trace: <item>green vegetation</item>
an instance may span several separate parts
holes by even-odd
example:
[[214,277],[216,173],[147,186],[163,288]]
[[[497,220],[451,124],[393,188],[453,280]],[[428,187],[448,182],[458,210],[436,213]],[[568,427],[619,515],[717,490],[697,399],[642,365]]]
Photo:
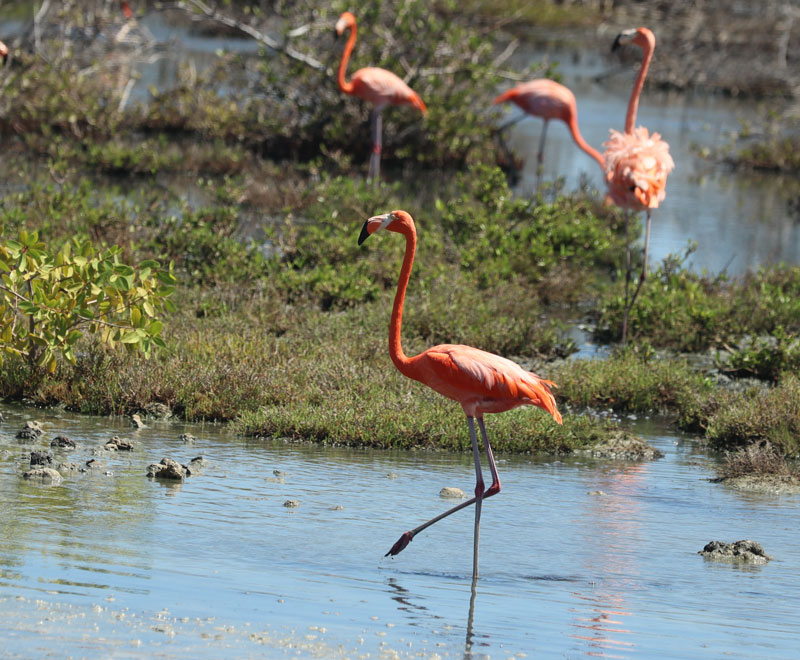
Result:
[[57,250],[49,249],[39,238],[38,233],[21,230],[16,238],[3,238],[0,242],[0,269],[2,276],[0,287],[0,347],[6,355],[25,358],[34,376],[45,369],[51,373],[56,370],[59,354],[72,364],[76,362],[75,345],[87,333],[98,336],[103,343],[113,346],[118,343],[130,349],[140,349],[148,357],[153,346],[165,347],[160,335],[163,324],[157,317],[174,309],[168,298],[174,290],[175,279],[171,268],[165,271],[153,260],[143,261],[135,268],[121,262],[119,248],[97,251],[90,242],[75,240],[66,242]]
[[[759,270],[734,281],[724,276],[710,277],[693,273],[668,262],[655,271],[642,289],[636,306],[631,312],[631,331],[633,336],[645,338],[654,346],[670,348],[679,351],[699,351],[736,343],[745,335],[784,333],[786,339],[800,331],[800,267],[775,267]],[[620,330],[623,307],[622,284],[618,284],[612,294],[597,306],[597,338],[606,341],[615,341]],[[787,344],[784,351],[792,351]]]
[[[623,433],[615,421],[595,419],[593,410],[664,414],[720,450],[768,441],[781,455],[798,456],[800,387],[794,374],[800,364],[800,267],[774,267],[736,279],[693,274],[677,258],[664,261],[643,288],[629,322],[633,341],[604,360],[568,360],[576,348],[565,323],[591,318],[599,342],[616,343],[623,313],[623,217],[591,191],[562,196],[555,188],[531,200],[515,198],[495,160],[490,109],[506,52],[485,37],[494,22],[489,6],[478,1],[479,21],[451,2],[368,2],[359,9],[359,37],[350,70],[372,63],[400,73],[425,99],[436,98],[426,119],[408,108],[393,108],[385,113],[384,139],[391,184],[367,185],[360,177],[370,148],[366,105],[339,92],[329,72],[337,66],[345,40],[334,40],[332,27],[345,4],[292,3],[281,5],[288,26],[308,25],[289,40],[298,53],[319,59],[319,68],[270,50],[254,61],[224,53],[201,74],[185,66],[173,90],[152,90],[147,105],[128,104],[125,92],[132,70],[125,54],[87,62],[89,49],[66,49],[44,39],[45,58],[19,52],[1,78],[0,133],[12,139],[8,159],[23,150],[40,158],[12,183],[0,206],[0,270],[4,271],[2,340],[7,356],[0,368],[0,395],[102,414],[133,413],[159,401],[187,420],[226,420],[242,433],[357,446],[466,449],[469,442],[460,407],[396,373],[387,355],[385,334],[405,243],[394,236],[382,235],[379,244],[356,245],[357,233],[366,217],[402,207],[413,214],[420,238],[404,319],[404,343],[409,354],[442,342],[465,343],[508,356],[556,381],[565,423],[561,428],[539,410],[523,409],[489,418],[494,446],[501,451],[568,452]],[[190,196],[169,194],[166,173],[202,174]],[[224,8],[242,21],[260,17],[232,3]],[[574,13],[557,6],[546,20],[553,24]],[[724,387],[742,376],[761,379],[755,386]],[[685,353],[707,353],[703,366]],[[73,22],[75,9],[67,6],[62,17]],[[145,351],[113,350],[113,342]],[[522,14],[536,8],[511,2]]]

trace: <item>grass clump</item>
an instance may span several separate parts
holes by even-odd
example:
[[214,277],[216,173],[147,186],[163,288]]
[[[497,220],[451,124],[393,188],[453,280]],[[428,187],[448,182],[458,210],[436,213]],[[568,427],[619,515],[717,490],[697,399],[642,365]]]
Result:
[[782,452],[767,441],[753,443],[735,452],[726,452],[725,460],[717,469],[717,475],[720,480],[739,479],[746,477],[775,477],[779,479],[789,479],[795,481],[800,481],[800,471],[797,466],[789,463]]
[[630,412],[669,413],[679,408],[694,395],[701,396],[709,393],[712,388],[710,381],[688,365],[685,360],[653,358],[639,354],[631,348],[619,351],[606,360],[574,360],[561,363],[554,371],[554,377],[559,384],[559,397],[574,406]]
[[740,390],[716,390],[704,396],[695,393],[684,401],[678,415],[678,427],[688,431],[702,433],[706,442],[716,449],[727,450],[766,440],[785,455],[791,457],[800,457],[800,382],[795,375],[786,375],[775,387],[753,386]]
[[[800,266],[779,266],[764,268],[734,280],[721,275],[712,277],[691,272],[668,260],[648,279],[631,314],[630,328],[633,337],[645,338],[654,346],[690,352],[737,343],[743,335],[770,335],[780,328],[787,333],[800,333]],[[597,338],[609,342],[618,339],[624,306],[623,286],[619,282],[597,308]]]

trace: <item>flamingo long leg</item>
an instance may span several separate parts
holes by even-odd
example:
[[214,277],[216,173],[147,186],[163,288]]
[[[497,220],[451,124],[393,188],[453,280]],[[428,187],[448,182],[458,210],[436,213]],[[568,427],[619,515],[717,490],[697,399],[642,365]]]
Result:
[[[402,551],[413,539],[416,535],[435,523],[469,506],[476,504],[478,497],[474,496],[468,499],[414,528],[404,533],[386,554],[385,556],[395,555]],[[482,433],[489,460],[489,464],[492,475],[493,482],[489,489],[482,495],[481,499],[485,499],[494,495],[501,491],[500,482],[497,472],[495,461],[489,443],[482,417],[477,419]],[[471,428],[471,436],[474,432],[474,426],[472,425],[471,418],[468,417],[468,423]]]
[[368,180],[378,181],[380,173],[380,161],[382,149],[382,107],[375,107],[371,113],[372,143],[372,154],[371,152],[368,174]]
[[646,229],[642,271],[640,281],[644,282],[646,278],[648,258],[648,252],[651,224],[651,212],[649,207],[646,212]]
[[489,497],[501,491],[501,485],[495,461],[486,430],[484,422],[482,417],[478,417],[477,419],[482,435],[484,445],[488,460],[490,470],[492,477],[492,484],[484,495],[484,498]]
[[539,191],[543,170],[544,147],[545,145],[547,128],[549,123],[549,119],[543,119],[543,125],[542,132],[540,137],[539,148],[537,155],[537,179],[536,190]]
[[624,311],[622,333],[622,344],[626,344],[627,336],[628,319],[630,308],[628,303],[629,299],[629,291],[631,275],[631,258],[629,232],[629,211],[624,210],[625,222],[626,251],[625,262],[625,296]]
[[474,545],[473,550],[473,580],[478,577],[478,563],[479,549],[480,527],[480,520],[482,509],[482,504],[485,491],[485,484],[483,478],[480,462],[480,451],[477,439],[473,417],[467,415],[467,418],[474,457],[476,474],[475,499]]

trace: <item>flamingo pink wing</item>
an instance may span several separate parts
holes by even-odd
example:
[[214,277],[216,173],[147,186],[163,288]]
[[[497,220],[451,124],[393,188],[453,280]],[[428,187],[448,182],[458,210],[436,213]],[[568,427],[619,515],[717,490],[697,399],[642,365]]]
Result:
[[361,98],[370,102],[378,108],[389,104],[394,105],[411,104],[425,112],[426,108],[419,96],[401,79],[395,74],[387,70],[377,67],[369,67],[360,69],[354,73],[351,80],[354,88],[354,93]]
[[475,404],[489,412],[496,412],[527,404],[537,406],[546,410],[561,424],[561,417],[549,388],[555,384],[525,370],[511,360],[472,347],[461,345],[442,345],[433,347],[416,358],[420,360],[421,380],[438,392],[465,405]]

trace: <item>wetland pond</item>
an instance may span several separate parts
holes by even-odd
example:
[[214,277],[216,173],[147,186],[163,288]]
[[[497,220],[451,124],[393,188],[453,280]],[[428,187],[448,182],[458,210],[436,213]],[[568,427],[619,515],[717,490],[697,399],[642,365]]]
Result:
[[[800,638],[796,628],[800,588],[800,497],[746,494],[709,482],[715,458],[668,432],[656,421],[632,421],[634,429],[666,456],[647,463],[499,456],[503,492],[484,507],[480,579],[473,599],[471,592],[471,512],[462,512],[425,531],[396,559],[382,557],[402,532],[451,505],[437,495],[444,485],[472,490],[474,474],[470,456],[445,453],[349,450],[256,441],[230,435],[224,426],[150,422],[146,428],[132,431],[127,420],[89,417],[50,410],[35,412],[46,433],[31,445],[14,436],[34,411],[6,405],[0,435],[0,633],[2,657],[152,657],[175,658],[260,657],[377,658],[381,657],[472,658],[598,656],[620,658],[795,658]],[[64,482],[47,486],[22,479],[33,449],[45,449],[56,434],[71,437],[79,446],[67,453],[53,448],[56,463],[98,459],[105,464],[84,472],[63,470]],[[710,540],[758,539],[775,560],[762,567],[708,562],[696,553]],[[180,484],[147,479],[147,466],[166,456],[184,462],[202,455],[207,465]],[[135,442],[133,452],[107,452],[102,447],[114,433]],[[178,438],[184,432],[197,437],[190,445]]]
[[[382,557],[402,532],[453,504],[437,495],[445,485],[473,490],[472,456],[438,452],[360,451],[262,441],[235,436],[224,426],[155,422],[133,431],[127,421],[4,405],[0,437],[0,657],[299,658],[499,658],[522,657],[705,658],[797,658],[800,605],[800,496],[743,493],[709,482],[717,459],[656,420],[629,420],[635,431],[666,455],[658,461],[639,463],[579,458],[498,457],[504,491],[484,507],[480,581],[471,593],[472,512],[459,513],[423,533],[396,559]],[[742,117],[755,117],[756,105],[713,97],[671,95],[647,89],[640,104],[639,122],[669,140],[677,166],[669,181],[667,200],[654,216],[651,250],[654,263],[697,240],[691,267],[738,274],[762,264],[799,260],[800,228],[790,209],[799,191],[795,179],[730,172],[694,157],[691,144],[719,145]],[[561,51],[547,55],[560,61],[565,83],[576,92],[583,136],[598,149],[612,126],[621,129],[633,70],[596,81],[611,66],[601,53],[576,55]],[[600,171],[574,146],[564,126],[553,122],[548,132],[544,179],[563,177],[568,191],[584,180],[600,188]],[[21,478],[33,449],[47,449],[56,435],[67,435],[79,444],[73,451],[53,449],[56,463],[102,460],[103,467],[68,471],[59,485],[41,485]],[[757,539],[775,559],[764,567],[709,563],[696,553],[710,540]],[[507,142],[528,159],[517,192],[530,193],[541,121],[528,119],[509,130]],[[146,478],[147,466],[166,456],[184,463],[203,455],[206,466],[178,485]],[[252,42],[197,36],[183,44],[180,56],[210,57],[217,48],[252,49]],[[175,63],[165,56],[141,68],[140,90],[174,80]],[[21,443],[14,434],[32,417],[43,422],[45,434],[34,443]],[[115,434],[135,441],[134,452],[105,452],[102,445]],[[161,39],[157,18],[146,18],[151,31]],[[182,432],[197,437],[191,445],[179,439]],[[530,50],[519,57],[540,57],[545,51]]]

